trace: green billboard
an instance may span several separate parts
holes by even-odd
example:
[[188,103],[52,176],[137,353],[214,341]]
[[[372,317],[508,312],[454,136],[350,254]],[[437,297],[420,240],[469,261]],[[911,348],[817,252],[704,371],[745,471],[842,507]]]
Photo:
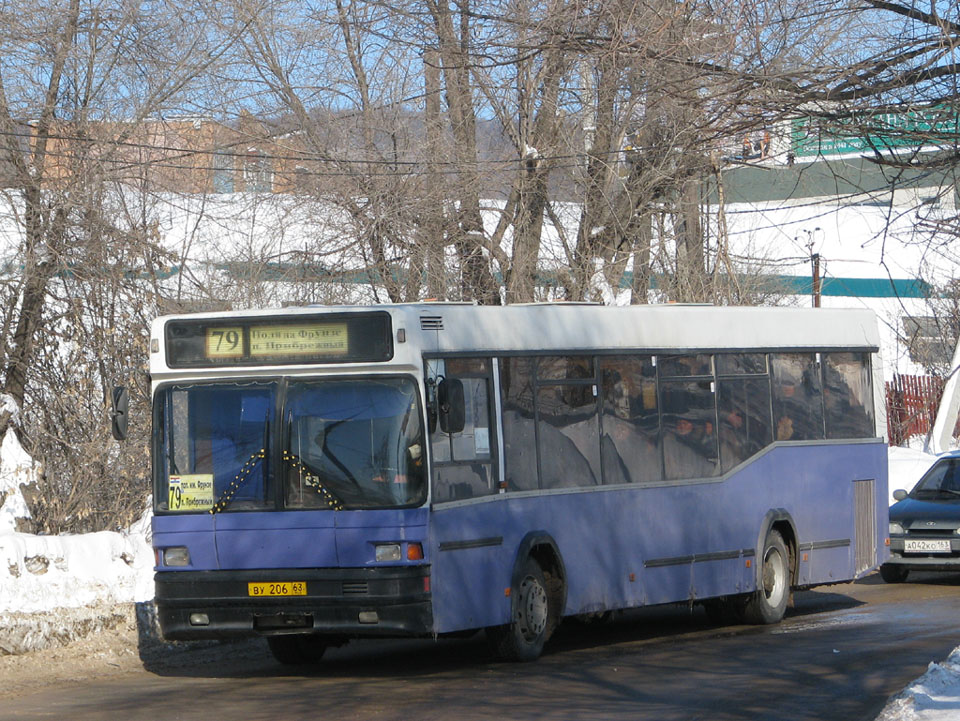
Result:
[[791,152],[797,157],[871,152],[875,149],[881,150],[895,148],[922,147],[960,141],[960,118],[954,109],[938,107],[895,112],[864,113],[837,117],[810,117],[796,118],[791,121]]

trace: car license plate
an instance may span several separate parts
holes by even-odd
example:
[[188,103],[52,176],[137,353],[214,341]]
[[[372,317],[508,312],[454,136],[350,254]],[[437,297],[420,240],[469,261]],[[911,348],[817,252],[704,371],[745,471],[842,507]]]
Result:
[[915,539],[904,541],[904,551],[908,553],[947,553],[951,552],[951,545],[949,540],[932,540]]
[[305,596],[307,592],[305,582],[274,582],[256,583],[252,582],[248,584],[248,596],[255,597],[278,596]]

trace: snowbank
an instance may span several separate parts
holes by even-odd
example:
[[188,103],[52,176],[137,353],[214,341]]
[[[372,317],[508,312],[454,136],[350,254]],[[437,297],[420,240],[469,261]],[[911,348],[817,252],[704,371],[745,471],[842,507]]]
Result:
[[875,721],[944,721],[960,718],[960,647],[957,647],[943,663],[931,662],[926,673],[907,687],[900,693],[890,699]]
[[[150,511],[146,512],[128,531],[122,533],[104,532],[79,535],[41,536],[18,532],[18,521],[31,517],[21,489],[37,481],[40,469],[20,445],[14,430],[8,429],[0,445],[0,654],[16,654],[70,641],[90,633],[114,627],[123,614],[117,610],[120,605],[153,599],[153,553],[150,543]],[[0,415],[8,413],[15,419],[18,410],[9,398],[0,394]]]
[[0,613],[46,611],[52,608],[84,606],[98,602],[119,603],[151,599],[153,594],[153,551],[142,534],[103,532],[73,536],[40,536],[7,532],[0,535]]
[[153,553],[150,543],[150,512],[148,511],[128,531],[56,536],[39,536],[0,529],[0,654],[20,654],[52,646],[65,644],[89,634],[114,628],[130,613],[135,603],[153,600]]

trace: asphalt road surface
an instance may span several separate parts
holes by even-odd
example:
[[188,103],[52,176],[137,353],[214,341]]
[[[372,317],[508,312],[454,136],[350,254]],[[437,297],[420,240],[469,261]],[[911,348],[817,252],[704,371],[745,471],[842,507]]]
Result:
[[702,609],[672,606],[633,611],[603,625],[564,622],[538,663],[509,664],[492,661],[481,633],[467,640],[358,642],[330,651],[321,665],[309,668],[282,667],[257,642],[184,653],[136,673],[96,682],[70,684],[4,700],[0,708],[0,719],[72,719],[189,720],[381,719],[450,720],[475,719],[650,719],[658,721],[731,720],[852,721],[873,719],[890,696],[925,671],[929,661],[944,659],[960,642],[960,575],[920,574],[901,585],[886,585],[875,575],[859,582],[798,593],[785,621],[773,627],[722,626],[709,623]]

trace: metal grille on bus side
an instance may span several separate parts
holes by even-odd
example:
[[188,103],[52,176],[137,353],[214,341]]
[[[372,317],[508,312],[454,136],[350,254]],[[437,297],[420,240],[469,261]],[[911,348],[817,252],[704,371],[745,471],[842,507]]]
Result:
[[877,537],[875,503],[875,480],[854,480],[855,532],[855,573],[858,575],[875,565],[877,552],[876,541]]
[[422,330],[437,330],[435,331],[443,330],[443,320],[442,316],[420,316],[420,325]]

